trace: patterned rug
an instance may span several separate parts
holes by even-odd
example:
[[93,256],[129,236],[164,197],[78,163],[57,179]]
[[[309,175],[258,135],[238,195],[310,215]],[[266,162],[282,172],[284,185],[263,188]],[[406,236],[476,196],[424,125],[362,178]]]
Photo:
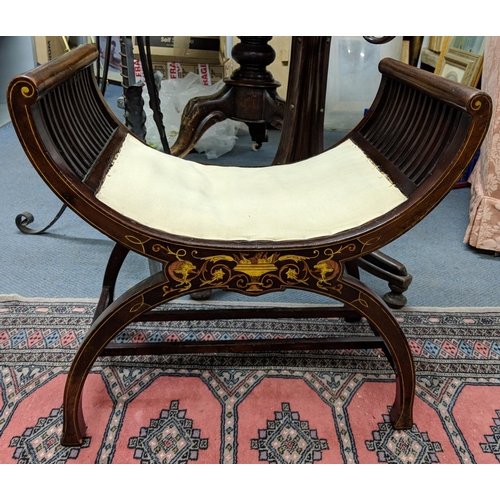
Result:
[[[328,352],[164,356],[101,358],[95,365],[84,387],[83,405],[89,435],[81,448],[60,447],[62,393],[69,364],[91,321],[96,302],[81,300],[55,302],[33,299],[0,301],[0,463],[364,463],[500,463],[500,312],[496,310],[406,310],[395,313],[414,352],[418,377],[413,429],[406,431],[393,431],[388,415],[395,393],[393,370],[378,350],[351,350]],[[367,322],[353,323],[333,319],[200,321],[138,324],[119,335],[122,342],[198,339],[289,337],[353,334],[371,335]]]

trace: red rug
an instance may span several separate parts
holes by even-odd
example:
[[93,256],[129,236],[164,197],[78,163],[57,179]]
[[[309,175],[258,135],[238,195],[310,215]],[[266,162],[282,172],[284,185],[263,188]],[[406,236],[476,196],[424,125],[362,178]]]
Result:
[[[60,447],[62,393],[69,364],[89,325],[95,304],[88,301],[33,301],[13,300],[0,302],[0,463],[345,463],[496,463],[500,462],[500,311],[404,311],[395,313],[408,338],[415,357],[418,376],[413,428],[408,431],[392,431],[388,415],[395,393],[393,370],[378,350],[269,354],[192,355],[161,357],[101,358],[92,371],[84,388],[83,407],[89,434],[81,448]],[[271,335],[288,336],[371,333],[365,322],[349,324],[340,319],[204,321],[140,324],[121,334],[120,341],[180,341],[184,339],[265,338]]]

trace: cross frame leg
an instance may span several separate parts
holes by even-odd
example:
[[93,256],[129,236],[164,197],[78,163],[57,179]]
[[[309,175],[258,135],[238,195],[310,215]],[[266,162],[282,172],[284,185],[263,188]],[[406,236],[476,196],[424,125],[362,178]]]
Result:
[[[64,393],[63,414],[63,434],[61,440],[63,446],[80,446],[86,431],[86,427],[83,415],[81,398],[84,383],[93,365],[105,347],[127,326],[147,311],[167,301],[164,296],[163,287],[165,283],[165,278],[162,271],[146,279],[129,290],[106,308],[104,312],[95,320],[77,352],[69,371]],[[170,299],[176,298],[174,294]]]
[[[94,363],[111,341],[129,324],[140,319],[145,313],[188,292],[188,288],[171,288],[163,270],[147,278],[129,290],[114,302],[110,303],[94,321],[76,355],[69,371],[64,394],[64,423],[61,444],[67,446],[77,446],[81,444],[86,431],[81,399],[84,383]],[[415,369],[411,351],[401,328],[388,308],[380,298],[367,287],[355,278],[344,273],[342,277],[322,289],[322,294],[342,302],[368,320],[377,337],[383,340],[383,349],[396,372],[396,397],[390,413],[391,420],[395,429],[408,429],[413,425],[412,416],[415,388]],[[241,341],[235,341],[224,346],[218,345],[217,350],[231,352],[236,349],[240,351],[261,349],[254,345],[241,346]],[[199,284],[193,283],[190,293],[205,289]],[[204,342],[203,352],[211,352],[210,342]],[[298,286],[305,290],[312,291],[307,286]],[[118,256],[122,256],[124,252],[117,249]],[[295,348],[304,349],[304,344]],[[184,351],[189,353],[189,345]],[[242,292],[236,288],[231,290]],[[274,345],[268,341],[268,346]]]
[[416,380],[415,367],[411,350],[404,334],[393,314],[381,298],[360,281],[344,272],[336,287],[331,287],[328,295],[333,298],[342,302],[358,311],[361,316],[365,317],[376,334],[384,340],[385,346],[384,351],[395,371],[396,377],[396,393],[395,400],[390,412],[391,421],[395,429],[406,429],[411,428],[413,421],[413,405],[415,394]]

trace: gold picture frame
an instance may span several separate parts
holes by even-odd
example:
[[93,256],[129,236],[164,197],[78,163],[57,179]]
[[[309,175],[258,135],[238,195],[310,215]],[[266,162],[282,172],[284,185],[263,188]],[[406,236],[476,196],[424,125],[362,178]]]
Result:
[[485,37],[445,37],[444,45],[436,66],[435,73],[448,79],[467,85],[474,87],[478,85],[482,70]]

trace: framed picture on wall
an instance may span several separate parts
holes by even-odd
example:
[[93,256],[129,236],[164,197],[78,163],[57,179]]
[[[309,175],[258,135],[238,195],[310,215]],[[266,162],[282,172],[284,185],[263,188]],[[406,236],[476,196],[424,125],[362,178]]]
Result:
[[435,73],[448,79],[473,87],[477,86],[481,75],[485,41],[485,37],[445,37],[445,42],[436,66]]
[[95,38],[97,38],[100,57],[101,75],[104,67],[106,56],[106,52],[109,42],[109,56],[108,77],[108,81],[116,83],[121,83],[122,81],[121,69],[120,42],[120,36],[114,36],[108,37],[104,36],[100,36]]

